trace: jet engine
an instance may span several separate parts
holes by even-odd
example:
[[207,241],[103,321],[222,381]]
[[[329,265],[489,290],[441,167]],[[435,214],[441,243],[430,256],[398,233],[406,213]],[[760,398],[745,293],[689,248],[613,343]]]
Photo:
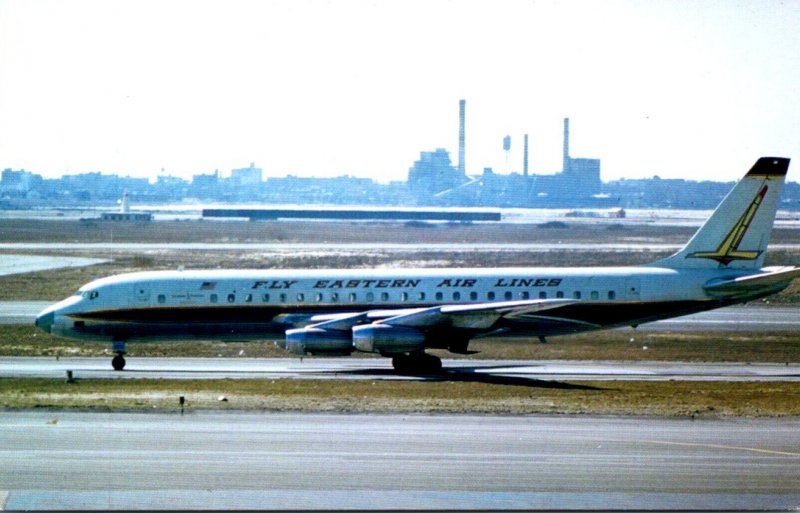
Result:
[[357,350],[365,352],[377,352],[383,354],[399,354],[422,351],[425,345],[425,334],[413,328],[401,327],[374,323],[353,327],[352,332],[353,344]]
[[349,331],[329,330],[311,327],[295,329],[286,330],[285,335],[284,348],[291,353],[301,356],[307,354],[339,356],[348,355],[354,351],[351,335]]

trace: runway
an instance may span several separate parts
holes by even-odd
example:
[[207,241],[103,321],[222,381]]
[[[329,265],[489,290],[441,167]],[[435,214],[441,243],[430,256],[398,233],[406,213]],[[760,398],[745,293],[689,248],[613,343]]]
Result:
[[35,319],[36,315],[49,305],[54,303],[50,301],[0,301],[0,324],[32,324]]
[[195,509],[538,509],[790,509],[800,507],[800,420],[688,420],[571,416],[373,415],[244,413],[138,414],[50,412],[5,412],[0,420],[0,505],[7,509]]
[[665,320],[643,324],[636,328],[637,331],[690,331],[761,332],[778,332],[795,331],[800,332],[800,306],[767,306],[756,303],[738,306],[733,306]]
[[72,370],[74,378],[117,379],[283,379],[442,380],[490,381],[495,378],[510,378],[517,381],[569,380],[724,381],[800,381],[800,364],[744,363],[621,362],[506,360],[467,360],[443,359],[443,374],[421,375],[398,374],[392,369],[390,360],[385,358],[245,358],[159,358],[130,356],[125,370],[121,372],[112,370],[109,357],[81,357],[69,358],[39,357],[0,357],[0,377],[29,378],[65,378],[67,370]]
[[109,261],[101,259],[64,256],[19,255],[3,254],[0,257],[0,276],[70,267],[79,267],[99,264]]
[[[800,307],[790,306],[767,306],[758,304],[734,306],[641,325],[637,327],[637,331],[800,331]],[[0,301],[0,324],[32,324],[37,314],[55,301]]]

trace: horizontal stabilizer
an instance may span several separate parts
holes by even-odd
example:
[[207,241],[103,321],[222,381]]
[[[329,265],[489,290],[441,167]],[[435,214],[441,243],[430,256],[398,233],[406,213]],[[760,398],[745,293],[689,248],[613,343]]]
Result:
[[748,275],[731,279],[713,280],[704,286],[705,291],[714,296],[724,298],[756,294],[763,290],[764,293],[773,293],[783,289],[794,279],[800,277],[800,268],[794,267],[778,267],[776,268],[765,268],[763,273]]

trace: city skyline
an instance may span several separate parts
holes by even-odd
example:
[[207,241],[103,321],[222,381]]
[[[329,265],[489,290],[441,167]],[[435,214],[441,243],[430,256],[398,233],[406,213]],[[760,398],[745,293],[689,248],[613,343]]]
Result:
[[[794,63],[800,52],[800,5],[772,1],[644,2],[622,1],[388,2],[348,1],[202,2],[0,0],[0,168],[23,169],[48,177],[99,171],[154,180],[162,173],[183,178],[257,164],[265,176],[361,176],[381,182],[404,180],[420,152],[444,147],[457,162],[459,99],[467,99],[466,172],[477,175],[486,167],[506,173],[502,138],[511,134],[510,171],[522,171],[522,135],[530,134],[530,173],[545,174],[561,171],[561,124],[564,116],[572,119],[571,155],[602,159],[602,180],[653,177],[734,181],[761,155],[793,157],[799,148],[800,70]],[[800,170],[790,167],[788,180],[800,182]]]

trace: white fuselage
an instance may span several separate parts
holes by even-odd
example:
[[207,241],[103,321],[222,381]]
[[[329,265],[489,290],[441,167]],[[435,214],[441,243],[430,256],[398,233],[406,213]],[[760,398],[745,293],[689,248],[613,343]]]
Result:
[[[274,270],[164,271],[124,274],[94,281],[81,288],[77,294],[42,312],[39,323],[49,323],[51,332],[60,335],[99,340],[143,340],[220,337],[225,338],[266,338],[309,323],[314,316],[358,311],[421,308],[444,303],[451,305],[538,299],[572,299],[581,301],[577,308],[592,308],[597,311],[590,324],[597,326],[635,325],[648,321],[710,308],[717,303],[702,290],[705,283],[721,276],[719,270],[680,270],[644,266],[639,267],[583,268],[508,268],[377,270]],[[517,330],[505,330],[507,335],[558,334],[560,327],[522,319],[512,324]],[[564,332],[582,331],[571,324]],[[729,271],[724,276],[738,275]]]

